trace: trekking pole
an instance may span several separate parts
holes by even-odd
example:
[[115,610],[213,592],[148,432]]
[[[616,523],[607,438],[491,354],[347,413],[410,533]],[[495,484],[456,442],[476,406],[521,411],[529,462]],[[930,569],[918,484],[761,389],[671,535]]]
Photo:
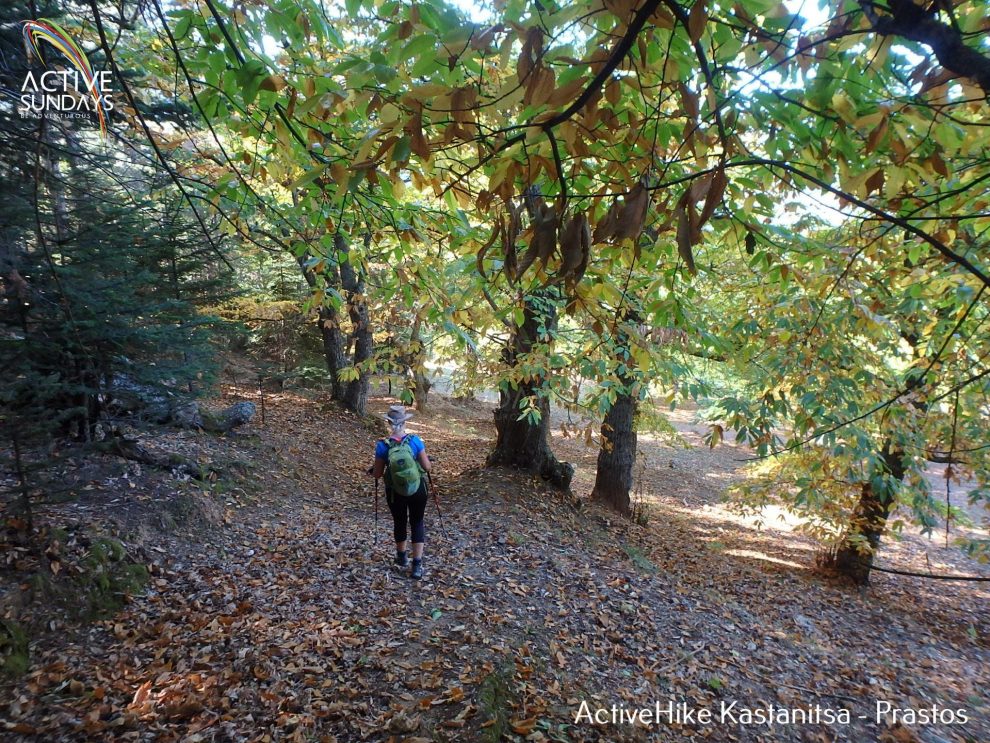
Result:
[[445,538],[449,541],[449,536],[446,531],[442,517],[442,513],[439,502],[436,490],[430,473],[426,473],[430,491],[432,492],[433,498],[437,509],[440,527],[441,527],[441,531]]

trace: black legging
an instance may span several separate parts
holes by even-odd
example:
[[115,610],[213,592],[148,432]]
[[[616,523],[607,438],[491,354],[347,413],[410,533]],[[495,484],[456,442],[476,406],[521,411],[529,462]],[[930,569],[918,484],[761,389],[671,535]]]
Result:
[[393,494],[386,487],[386,498],[394,523],[394,538],[397,543],[405,541],[407,537],[407,520],[411,526],[412,536],[412,543],[425,543],[425,533],[424,518],[428,500],[425,476],[421,482],[419,490],[411,496],[397,496]]

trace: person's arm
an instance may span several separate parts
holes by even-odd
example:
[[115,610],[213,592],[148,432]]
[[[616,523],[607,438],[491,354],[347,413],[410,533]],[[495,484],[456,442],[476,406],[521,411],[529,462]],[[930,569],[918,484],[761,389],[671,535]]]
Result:
[[432,471],[432,464],[424,448],[419,454],[418,459],[419,462],[424,471],[428,473]]
[[386,461],[384,458],[376,457],[373,466],[371,470],[371,474],[376,480],[382,478],[383,476],[386,465]]
[[367,470],[367,474],[376,479],[376,480],[382,478],[386,465],[386,458],[380,454],[382,447],[382,442],[380,441],[376,444],[375,451],[375,458],[372,467]]

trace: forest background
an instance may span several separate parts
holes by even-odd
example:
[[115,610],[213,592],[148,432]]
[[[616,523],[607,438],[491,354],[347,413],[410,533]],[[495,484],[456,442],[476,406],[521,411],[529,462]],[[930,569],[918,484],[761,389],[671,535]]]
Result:
[[[650,521],[650,505],[635,495],[644,478],[643,438],[677,441],[671,410],[694,409],[712,449],[730,441],[751,461],[726,493],[738,514],[755,517],[780,507],[818,547],[818,565],[866,585],[883,538],[905,531],[944,535],[976,572],[989,556],[984,511],[990,495],[988,265],[990,28],[984,3],[705,1],[682,5],[675,0],[463,3],[377,1],[17,2],[0,9],[0,278],[0,345],[7,567],[20,583],[28,567],[57,580],[67,537],[37,513],[79,493],[62,481],[65,463],[115,457],[208,483],[212,476],[196,458],[146,445],[163,426],[226,435],[264,409],[210,407],[221,382],[241,386],[260,407],[266,391],[301,390],[361,419],[375,408],[374,386],[427,414],[437,385],[460,398],[498,396],[478,472],[518,469],[581,501],[596,501],[641,525]],[[554,452],[555,430],[594,449],[594,477],[575,489],[575,467]],[[138,565],[121,565],[106,593],[126,595],[147,579]],[[95,565],[123,562],[112,539],[79,547]],[[5,656],[20,657],[22,626],[7,614]],[[44,71],[68,71],[59,91],[37,89]]]

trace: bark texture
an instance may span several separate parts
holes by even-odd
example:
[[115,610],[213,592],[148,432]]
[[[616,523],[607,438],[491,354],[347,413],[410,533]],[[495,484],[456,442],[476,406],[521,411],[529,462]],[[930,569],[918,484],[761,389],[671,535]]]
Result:
[[[555,486],[565,490],[569,489],[574,470],[571,464],[558,461],[549,446],[548,435],[550,415],[549,402],[541,393],[542,378],[530,378],[520,382],[514,389],[505,383],[500,391],[500,403],[494,414],[497,437],[496,443],[486,462],[487,466],[507,466],[538,474]],[[555,322],[555,313],[549,302],[542,302],[538,296],[526,301],[524,320],[503,352],[503,359],[510,366],[516,366],[539,340],[540,326],[550,330]],[[520,419],[520,402],[529,397],[535,398],[540,415],[539,423],[533,424],[526,418]]]
[[[628,516],[632,514],[630,495],[633,485],[633,476],[637,445],[635,420],[639,400],[631,392],[635,379],[628,373],[619,373],[619,379],[624,387],[606,415],[601,428],[602,443],[597,462],[596,479],[592,493],[592,497],[602,501],[621,514]],[[618,367],[629,369],[632,363],[629,347],[630,337],[622,330],[620,321],[616,335],[617,350],[615,355]],[[619,320],[638,322],[638,316],[627,311]]]
[[[893,502],[893,490],[888,488],[879,493],[871,483],[864,483],[848,535],[835,553],[834,568],[860,586],[868,583],[875,555],[883,535]],[[905,472],[902,451],[892,450],[888,441],[881,455],[890,477],[898,483],[903,479]]]
[[[337,254],[341,287],[344,293],[352,326],[351,340],[353,347],[352,365],[358,369],[359,373],[358,377],[345,383],[341,400],[345,407],[359,415],[365,414],[370,384],[370,374],[364,366],[373,354],[373,338],[368,307],[365,296],[365,287],[364,278],[360,268],[356,269],[351,263],[349,249],[342,235],[338,232],[334,238],[334,244]],[[369,232],[364,237],[366,248],[370,242],[371,236]]]
[[[332,307],[324,305],[319,309],[317,321],[328,371],[331,381],[331,398],[359,415],[364,415],[370,387],[370,373],[365,367],[374,350],[370,317],[365,295],[365,283],[362,271],[351,263],[349,247],[343,235],[339,232],[334,235],[334,267],[319,277],[307,265],[307,255],[297,259],[308,285],[313,289],[323,289],[326,284],[338,289],[344,298],[352,330],[348,335],[342,330],[340,313]],[[351,365],[359,370],[359,378],[345,382],[340,379],[340,372]],[[370,243],[371,235],[367,232],[364,238],[366,247]]]
[[633,485],[633,476],[637,445],[637,437],[635,429],[635,418],[638,402],[635,398],[628,394],[621,394],[606,414],[602,427],[602,445],[598,455],[595,485],[592,492],[592,497],[602,501],[621,514],[628,516],[632,513],[630,495]]

